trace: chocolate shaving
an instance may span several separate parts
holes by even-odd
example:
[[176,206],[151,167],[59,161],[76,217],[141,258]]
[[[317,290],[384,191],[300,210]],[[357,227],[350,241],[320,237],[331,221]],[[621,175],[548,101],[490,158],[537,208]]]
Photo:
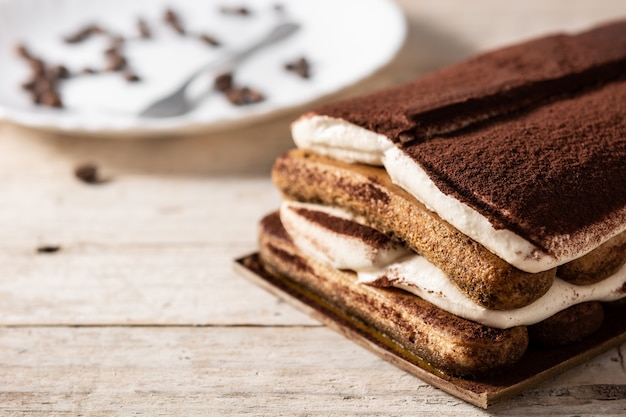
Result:
[[215,47],[220,46],[221,44],[215,37],[205,34],[201,34],[197,36],[200,40],[208,45]]
[[38,103],[45,106],[57,108],[62,108],[63,106],[59,93],[55,90],[50,90],[46,91],[40,95],[38,99]]
[[216,89],[221,92],[225,93],[232,89],[233,87],[233,77],[232,73],[225,73],[216,77],[214,83]]
[[181,35],[185,35],[186,31],[181,22],[179,16],[175,11],[171,9],[166,9],[163,19],[166,24],[167,24],[179,34]]
[[144,39],[149,39],[153,36],[152,35],[150,28],[148,24],[144,19],[138,17],[137,22],[137,29],[141,38]]
[[[40,58],[36,57],[22,42],[15,46],[15,51],[18,56],[27,61],[31,74],[28,80],[21,84],[21,88],[27,91],[30,95],[31,101],[35,104],[49,107],[60,108],[64,107],[58,87],[61,80],[69,79],[72,75],[65,65],[50,65]],[[104,52],[106,59],[105,71],[125,71],[124,76],[129,81],[138,81],[139,77],[135,74],[129,75],[128,63],[122,52],[122,47],[125,41],[124,37],[109,33],[111,44]],[[95,34],[108,34],[101,26],[90,24],[63,39],[67,43],[78,43]],[[93,74],[98,72],[92,68],[85,68],[79,73],[84,74]]]
[[64,41],[69,44],[73,44],[82,42],[90,37],[95,34],[101,34],[106,32],[98,25],[94,24],[90,24],[69,35],[64,38]]
[[265,100],[265,96],[260,92],[249,87],[235,85],[234,78],[232,73],[224,73],[215,78],[214,83],[215,88],[227,98],[231,104],[239,106],[257,103]]
[[302,57],[295,61],[291,62],[285,64],[284,68],[288,71],[292,72],[303,78],[307,79],[310,78],[310,65],[307,59]]
[[110,38],[110,43],[111,47],[121,49],[125,42],[126,41],[124,37],[120,35],[111,35]]
[[31,71],[30,78],[25,82],[21,84],[21,88],[29,92],[31,100],[34,104],[57,108],[62,108],[63,104],[58,91],[58,80],[69,78],[70,74],[65,66],[59,65],[52,66],[48,65],[41,59],[34,56],[24,44],[18,44],[15,49],[17,55],[26,60]]
[[36,83],[37,82],[33,79],[31,79],[21,84],[21,87],[23,90],[30,91],[34,90]]
[[111,44],[104,52],[105,57],[107,62],[104,70],[110,72],[121,72],[126,81],[131,82],[135,82],[140,81],[140,77],[130,68],[126,57],[123,53],[123,47],[125,40],[122,36],[115,36],[111,38]]
[[260,92],[251,88],[247,87],[241,87],[239,88],[232,89],[226,92],[226,96],[231,103],[238,106],[252,104],[260,102],[265,100],[264,95]]
[[70,77],[70,73],[68,69],[63,65],[58,65],[48,68],[47,73],[48,77],[51,79],[57,80],[62,79],[66,79]]
[[107,56],[108,60],[107,64],[105,67],[105,71],[110,71],[112,72],[121,71],[125,69],[127,65],[127,61],[125,57],[119,54],[111,54]]
[[250,10],[246,7],[242,6],[221,6],[219,10],[223,14],[227,15],[244,16],[249,16],[252,14]]
[[[102,72],[119,72],[129,82],[136,82],[142,79],[131,67],[122,49],[127,39],[108,30],[97,24],[88,24],[63,38],[64,42],[71,44],[82,42],[95,35],[104,35],[110,39],[110,46],[104,50],[105,64],[103,68],[86,67],[72,74],[65,65],[49,65],[41,59],[33,55],[29,49],[22,43],[15,45],[15,53],[27,62],[30,67],[31,76],[21,84],[21,88],[28,92],[33,103],[53,107],[64,107],[58,87],[60,80],[70,79],[73,75],[81,75],[96,74]],[[215,88],[224,94],[227,99],[234,105],[243,105],[256,103],[265,100],[265,96],[258,90],[245,86],[237,86],[233,84],[232,74],[225,74],[215,79]],[[163,15],[163,21],[180,35],[187,35],[187,32],[178,13],[170,8],[166,8]],[[302,57],[299,61],[287,65],[288,69],[306,79],[310,76],[309,63]],[[146,19],[140,17],[136,18],[136,27],[139,34],[139,39],[148,39],[153,36],[152,31]],[[222,14],[248,16],[252,14],[249,8],[242,6],[223,6],[219,9]],[[200,33],[192,35],[209,46],[216,47],[221,46],[221,41],[215,37],[206,33]],[[274,11],[283,12],[283,5],[278,3],[273,6]]]
[[18,56],[24,59],[29,60],[33,59],[32,55],[26,46],[22,43],[18,43],[15,47],[15,51]]
[[33,75],[39,77],[43,77],[45,74],[45,70],[46,66],[44,62],[40,59],[36,58],[30,58],[28,61],[31,71]]
[[124,78],[129,82],[137,82],[141,81],[141,79],[138,75],[128,68],[126,68],[126,69],[124,72]]

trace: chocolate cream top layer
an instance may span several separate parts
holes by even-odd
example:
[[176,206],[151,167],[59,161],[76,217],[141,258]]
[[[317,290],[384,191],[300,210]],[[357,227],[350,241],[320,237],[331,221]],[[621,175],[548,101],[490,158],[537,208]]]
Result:
[[581,254],[625,229],[626,219],[626,20],[599,27],[577,35],[553,35],[481,55],[402,85],[361,97],[324,106],[309,114],[342,120],[388,138],[422,169],[441,191],[467,205],[485,217],[495,229],[510,230],[548,253],[561,257],[563,251]]
[[313,113],[339,118],[385,136],[396,142],[424,141],[431,137],[455,131],[477,122],[512,112],[521,108],[537,106],[563,95],[569,95],[610,81],[624,75],[626,66],[626,20],[599,27],[577,35],[558,34],[533,40],[473,57],[419,78],[409,83],[382,90],[368,95],[334,103],[316,109]]
[[626,82],[608,84],[603,88],[575,98],[558,101],[508,119],[457,134],[452,138],[436,138],[419,144],[406,146],[403,150],[424,169],[440,190],[472,207],[488,218],[495,228],[511,230],[546,251],[553,252],[561,242],[551,237],[585,235],[580,244],[588,245],[594,239],[599,239],[626,224]]

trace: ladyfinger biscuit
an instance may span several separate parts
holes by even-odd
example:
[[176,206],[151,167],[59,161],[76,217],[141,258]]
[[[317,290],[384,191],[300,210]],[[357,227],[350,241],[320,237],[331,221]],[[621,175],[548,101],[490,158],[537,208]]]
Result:
[[463,293],[479,305],[492,309],[506,310],[525,306],[541,297],[551,286],[557,269],[532,274],[514,268],[474,241],[461,233],[400,188],[392,184],[384,169],[364,165],[348,164],[304,150],[294,149],[277,158],[272,173],[274,182],[288,199],[340,207],[362,217],[374,228],[405,243],[409,247],[429,260],[444,271]]
[[582,257],[558,267],[557,274],[563,280],[579,285],[587,285],[599,282],[611,275],[626,263],[626,232],[621,233]]
[[497,371],[512,365],[522,357],[528,345],[527,327],[519,326],[504,330],[492,328],[469,321],[450,314],[415,296],[400,290],[379,288],[358,283],[353,273],[338,270],[309,258],[299,252],[283,228],[277,212],[267,216],[261,221],[259,234],[261,259],[269,270],[288,277],[318,294],[349,314],[354,315],[369,326],[373,326],[399,344],[411,354],[449,375],[474,376]]
[[541,346],[553,346],[566,345],[582,339],[592,334],[601,327],[604,318],[604,312],[602,303],[598,302],[585,302],[570,307],[539,323],[528,326],[528,331],[533,343]]

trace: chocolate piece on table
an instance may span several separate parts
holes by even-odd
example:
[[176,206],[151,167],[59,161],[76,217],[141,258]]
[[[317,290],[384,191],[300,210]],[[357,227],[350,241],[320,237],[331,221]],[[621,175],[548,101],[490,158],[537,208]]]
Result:
[[55,253],[61,250],[61,246],[59,245],[41,245],[36,248],[36,252],[40,254],[50,254]]
[[87,184],[99,184],[105,182],[100,175],[98,166],[93,163],[84,163],[77,166],[74,171],[74,174],[76,178]]

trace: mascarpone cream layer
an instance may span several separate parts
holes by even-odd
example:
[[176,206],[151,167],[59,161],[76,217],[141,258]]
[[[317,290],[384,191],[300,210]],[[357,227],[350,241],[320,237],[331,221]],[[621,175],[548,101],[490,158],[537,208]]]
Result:
[[352,215],[340,209],[296,202],[286,201],[281,205],[280,212],[281,222],[296,245],[301,251],[323,263],[329,264],[338,269],[349,269],[366,271],[373,270],[378,270],[395,261],[412,253],[402,245],[394,241],[388,240],[382,244],[375,245],[362,239],[357,236],[342,234],[322,226],[299,214],[298,210],[303,209],[320,212],[345,220],[355,220]]
[[305,115],[291,124],[292,137],[297,147],[304,149],[309,149],[321,155],[328,156],[349,163],[363,163],[373,165],[382,165],[382,156],[385,150],[394,147],[393,143],[385,136],[344,121],[326,116]]
[[423,257],[407,250],[399,251],[395,248],[374,261],[373,253],[384,253],[387,249],[382,250],[363,241],[355,242],[356,238],[333,231],[297,214],[294,208],[305,208],[339,216],[344,219],[353,219],[349,214],[341,210],[310,204],[285,202],[281,208],[281,220],[299,250],[317,260],[339,269],[349,269],[356,272],[359,282],[376,285],[390,285],[417,295],[434,305],[457,316],[496,328],[509,328],[514,326],[538,323],[563,310],[578,303],[589,301],[601,301],[608,302],[620,299],[626,295],[623,288],[626,283],[626,264],[612,276],[596,284],[581,286],[571,284],[557,278],[546,294],[531,304],[522,308],[510,310],[490,310],[476,304],[463,294],[448,278],[444,272]]
[[452,197],[441,192],[422,168],[400,149],[394,146],[383,153],[382,159],[387,172],[394,183],[404,189],[425,205],[428,209],[437,213],[442,219],[451,224],[465,235],[480,243],[490,251],[518,269],[531,273],[535,273],[548,270],[582,256],[580,253],[573,256],[556,258],[547,254],[536,246],[515,233],[505,229],[495,229],[489,220],[467,205]]
[[557,257],[547,253],[520,236],[508,230],[494,228],[488,219],[469,206],[452,197],[441,192],[421,167],[386,137],[340,119],[319,115],[309,114],[301,117],[292,124],[292,134],[295,144],[300,148],[309,149],[319,154],[327,156],[349,163],[360,163],[383,166],[394,183],[405,190],[464,234],[480,243],[493,253],[508,263],[525,272],[534,273],[545,271],[580,257],[599,246],[590,244],[577,250],[565,251]]

